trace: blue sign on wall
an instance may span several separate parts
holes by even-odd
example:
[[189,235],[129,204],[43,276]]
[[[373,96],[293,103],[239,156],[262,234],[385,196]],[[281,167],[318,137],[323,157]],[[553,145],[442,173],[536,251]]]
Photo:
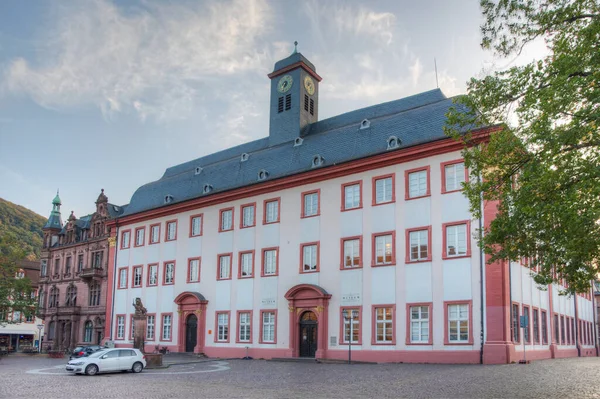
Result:
[[522,328],[526,328],[528,325],[528,317],[524,315],[522,316],[520,316],[520,327]]

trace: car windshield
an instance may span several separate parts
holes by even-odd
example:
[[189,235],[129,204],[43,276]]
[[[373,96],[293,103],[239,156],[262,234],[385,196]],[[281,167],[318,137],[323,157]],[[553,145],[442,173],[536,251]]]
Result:
[[106,351],[107,350],[102,350],[95,352],[89,355],[90,358],[97,358],[103,355]]
[[83,347],[77,347],[72,351],[74,352],[78,352],[83,350]]

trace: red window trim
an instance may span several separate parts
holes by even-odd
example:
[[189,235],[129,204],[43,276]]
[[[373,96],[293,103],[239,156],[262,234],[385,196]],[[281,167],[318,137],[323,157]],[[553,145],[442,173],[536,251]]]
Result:
[[[203,235],[203,221],[204,223],[203,213],[199,213],[199,214],[190,215],[189,222],[190,227],[189,230],[189,237],[198,237]],[[199,234],[195,235],[192,234],[193,223],[192,222],[194,218],[199,217],[200,217],[200,230]]]
[[[462,188],[461,188],[454,190],[447,191],[446,189],[445,176],[445,167],[448,166],[461,163],[464,163],[464,159],[460,158],[462,159],[457,159],[440,163],[441,173],[441,193],[444,194],[463,191],[462,190]],[[464,171],[465,175],[465,182],[469,181],[468,174],[469,176],[468,170],[465,165]]]
[[[151,224],[149,227],[149,235],[148,239],[149,245],[152,245],[160,243],[161,235],[161,223],[154,223],[156,224]],[[158,226],[158,241],[154,242],[152,240],[152,228],[156,226]]]
[[[233,207],[228,207],[219,210],[218,231],[219,233],[223,232],[232,231],[234,230],[235,218],[235,208]],[[231,224],[231,228],[226,230],[221,227],[223,227],[222,222],[222,214],[227,211],[231,211],[232,213]]]
[[[306,191],[301,193],[301,218],[308,218],[320,216],[321,189],[313,189],[315,190]],[[305,196],[308,195],[313,194],[316,193],[318,198],[317,205],[317,212],[315,215],[305,216]]]
[[[523,342],[527,345],[531,345],[532,339],[531,318],[531,307],[528,305],[523,304],[522,307],[521,311],[523,316],[526,315],[529,323],[527,327],[523,328]],[[525,335],[525,329],[529,328],[529,338],[527,341]],[[527,316],[526,314],[527,311]]]
[[362,305],[358,306],[340,306],[339,312],[340,322],[339,329],[340,333],[339,338],[340,336],[339,343],[338,341],[339,346],[347,346],[348,342],[345,341],[344,330],[344,322],[345,320],[343,315],[343,311],[347,309],[350,310],[359,310],[358,322],[359,320],[359,331],[358,342],[356,343],[353,342],[352,345],[362,345],[362,340],[363,336],[362,331],[363,327],[362,312]]
[[[553,343],[560,345],[560,337],[561,333],[560,328],[560,317],[558,313],[554,312],[553,313],[551,317],[552,340],[552,344]],[[556,335],[555,332],[559,332]]]
[[[233,256],[233,255],[232,251],[231,253],[225,253],[217,254],[216,277],[216,281],[231,280],[232,278]],[[224,256],[229,256],[230,258],[229,273],[229,277],[227,278],[220,278],[220,258]]]
[[[540,337],[541,337],[540,341],[542,345],[547,345],[548,343],[548,331],[550,327],[550,323],[548,323],[548,319],[547,317],[548,313],[546,310],[540,309]],[[545,337],[543,331],[542,327],[542,319],[545,319],[546,323],[546,334]]]
[[[396,304],[379,304],[371,306],[372,323],[371,324],[371,345],[379,346],[383,346],[396,345]],[[376,310],[379,308],[392,308],[392,342],[377,342],[376,337],[376,329],[377,325]]]
[[[240,205],[240,221],[239,228],[241,229],[255,227],[256,225],[256,213],[257,211],[256,202],[251,202],[253,203],[248,203]],[[244,216],[244,208],[246,208],[247,207],[252,207],[254,208],[252,225],[248,226],[243,226]]]
[[[371,239],[371,252],[372,256],[371,263],[371,267],[377,267],[396,266],[396,231],[392,229],[392,231],[373,233]],[[388,235],[392,235],[392,259],[391,263],[381,264],[376,264],[376,238],[380,236],[385,236]]]
[[[141,227],[135,228],[134,237],[134,247],[141,247],[145,245],[146,237],[146,235],[145,226]],[[138,245],[137,242],[137,233],[139,230],[143,230],[144,232],[144,238],[142,244]]]
[[[344,237],[340,239],[340,270],[352,270],[359,269],[363,268],[364,261],[363,254],[363,235],[358,235],[360,236]],[[360,258],[358,266],[349,267],[345,267],[345,263],[344,248],[345,241],[358,240],[359,240],[359,258]]]
[[[443,242],[442,255],[442,259],[455,259],[466,258],[471,257],[471,220],[461,220],[463,221],[458,221],[446,223],[442,223],[442,238]],[[461,225],[466,223],[466,242],[467,246],[465,255],[451,256],[447,256],[447,239],[446,228],[453,226]]]
[[[141,288],[143,285],[143,265],[136,265],[132,267],[132,271],[131,288]],[[134,285],[135,279],[135,270],[139,268],[141,271],[140,285],[136,286]]]
[[[151,287],[158,286],[159,278],[159,264],[157,263],[151,263],[146,266],[148,266],[147,273],[147,287]],[[150,284],[150,278],[151,274],[150,272],[151,266],[156,266],[157,270],[157,279],[156,284]]]
[[[395,193],[396,189],[395,178],[395,172],[390,174],[383,175],[372,177],[372,206],[377,206],[394,203],[396,202],[396,197]],[[389,178],[391,177],[392,181],[392,197],[391,201],[379,203],[376,203],[376,181]]]
[[[421,198],[430,197],[431,195],[431,187],[430,170],[430,166],[428,165],[426,166],[420,167],[407,170],[404,172],[405,184],[405,200],[413,200]],[[424,195],[414,197],[410,197],[410,193],[409,188],[410,186],[409,175],[413,173],[420,172],[422,171],[426,171],[426,179],[427,183],[426,194]]]
[[[250,279],[254,278],[255,274],[255,250],[250,250],[246,251],[240,251],[238,255],[238,279]],[[242,276],[242,255],[244,254],[251,254],[252,256],[251,276]]]
[[[413,263],[432,262],[432,227],[430,224],[429,226],[425,226],[410,228],[405,229],[405,246],[406,250],[405,259],[405,263]],[[428,237],[428,251],[427,258],[420,260],[411,260],[410,255],[411,257],[410,242],[410,232],[418,232],[420,231],[427,231]]]
[[[214,342],[216,343],[229,343],[231,339],[231,311],[216,311],[215,314],[215,321]],[[227,327],[228,333],[227,340],[218,340],[218,315],[221,314],[227,314],[228,316],[228,322]]]
[[[162,285],[174,285],[176,273],[176,261],[174,260],[166,260],[168,261],[163,261],[163,272]],[[170,263],[173,263],[173,282],[171,283],[166,283],[166,265]]]
[[[473,325],[473,321],[472,300],[460,300],[456,301],[444,301],[444,345],[457,345],[455,346],[464,345],[473,345],[473,331],[474,327]],[[469,311],[469,335],[468,342],[449,342],[449,324],[448,305],[458,305],[460,304],[467,304]]]
[[[363,207],[363,181],[361,180],[351,181],[353,182],[343,183],[341,186],[341,205],[340,209],[342,212],[351,211],[364,208]],[[359,185],[359,206],[354,208],[350,208],[346,209],[345,206],[345,188],[349,186],[353,186],[355,185]]]
[[[300,269],[300,274],[307,274],[320,272],[320,241],[316,241],[312,242],[304,243],[300,244]],[[311,245],[315,245],[317,246],[316,265],[316,270],[312,271],[304,271],[303,268],[303,251],[304,247],[309,246],[313,246]]]
[[[172,342],[173,340],[175,322],[174,317],[172,312],[167,312],[165,313],[160,313],[160,317],[161,325],[159,333],[159,337],[158,341],[161,342]],[[163,337],[164,321],[164,316],[165,316],[170,314],[171,318],[171,329],[170,338],[168,339],[164,339]],[[155,321],[155,327],[156,325],[156,319]],[[155,332],[155,338],[156,336],[156,330]]]
[[[433,345],[433,316],[432,312],[433,308],[433,302],[418,302],[416,303],[406,303],[406,329],[405,344],[408,345],[414,346]],[[421,306],[428,306],[429,322],[429,338],[428,342],[411,342],[411,316],[410,307],[418,307]]]
[[[511,342],[519,344],[522,340],[521,337],[522,333],[520,325],[521,308],[521,304],[518,302],[514,301],[511,303],[510,312],[510,322]],[[513,308],[515,305],[518,312],[517,317],[517,323],[518,335],[517,333],[518,340],[514,340],[513,325],[513,321],[512,317],[513,313]]]
[[[276,247],[271,247],[263,248],[261,251],[261,277],[271,277],[278,276],[279,272],[279,248],[278,246]],[[268,275],[264,273],[265,269],[265,252],[267,251],[271,251],[273,250],[277,251],[276,252],[276,269],[275,274],[268,274]]]
[[[260,324],[259,339],[259,344],[277,344],[277,331],[278,313],[277,309],[261,309],[260,312],[260,321],[259,326]],[[263,338],[263,314],[265,313],[274,313],[275,320],[274,327],[274,341],[264,341]]]
[[130,317],[130,324],[129,335],[131,340],[135,339],[134,338],[134,314],[131,314]]
[[[236,313],[236,338],[235,342],[237,343],[244,344],[249,344],[253,343],[253,310],[237,310]],[[241,341],[240,338],[240,314],[242,314],[243,313],[249,313],[250,315],[249,319],[250,321],[250,334],[249,341]],[[217,323],[215,327],[218,327]],[[217,328],[216,330],[215,328],[216,332],[218,332]]]
[[563,326],[565,326],[564,321],[564,315],[559,315],[559,330],[561,338],[560,343],[560,345],[565,345],[566,339],[565,334],[566,336],[566,327],[564,330],[564,335],[563,332]]
[[[280,222],[281,204],[281,197],[275,197],[277,198],[272,198],[264,200],[263,205],[263,220],[262,218],[263,225],[279,223]],[[277,202],[278,204],[278,208],[277,216],[276,220],[272,222],[268,222],[266,221],[267,209],[267,203],[271,203],[269,202]]]
[[[127,330],[126,315],[127,314],[116,314],[115,317],[115,340],[125,340]],[[122,316],[123,318],[123,327],[124,325],[123,332],[123,337],[121,338],[118,337],[118,327],[119,329],[118,322],[118,318]]]
[[[187,266],[188,264],[187,270],[187,274],[186,283],[196,283],[201,281],[201,257],[189,257],[187,261]],[[198,262],[198,280],[192,281],[191,278],[191,264],[190,266],[192,260],[197,260]]]
[[[122,231],[121,236],[120,248],[121,250],[125,249],[129,249],[131,246],[131,229],[127,229]],[[129,233],[129,244],[126,248],[123,244],[124,244],[124,237],[125,233]]]
[[[146,330],[144,333],[144,340],[147,342],[153,342],[156,340],[157,326],[157,322],[156,313],[147,313],[146,316]],[[148,319],[150,316],[154,316],[154,334],[152,338],[150,340],[147,336],[148,328]]]
[[[541,343],[541,332],[540,313],[540,309],[539,307],[531,306],[531,310],[530,329],[530,336],[532,337],[532,341],[534,345],[540,345]],[[537,325],[538,323],[538,332],[537,341],[535,335],[535,332],[533,326],[534,326],[533,322],[535,318],[534,317],[534,311],[537,310],[538,316]]]
[[[178,230],[178,221],[177,219],[173,219],[165,222],[165,242],[171,241],[175,241],[177,240]],[[170,223],[175,223],[175,236],[173,239],[169,240],[168,237],[168,227]]]
[[[119,268],[118,269],[118,280],[117,289],[127,289],[128,287],[128,267],[121,267]],[[122,287],[121,281],[121,270],[126,270],[125,281],[124,287],[123,285]]]

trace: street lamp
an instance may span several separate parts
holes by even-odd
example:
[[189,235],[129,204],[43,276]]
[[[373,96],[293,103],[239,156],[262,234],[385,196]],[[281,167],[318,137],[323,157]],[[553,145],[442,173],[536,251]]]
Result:
[[44,325],[43,324],[39,324],[36,326],[38,330],[38,353],[41,353],[42,338],[41,331],[43,329]]
[[357,319],[359,315],[359,314],[358,310],[354,309],[350,311],[346,308],[343,312],[343,316],[346,322],[349,322],[350,332],[349,330],[348,350],[349,348],[348,359],[348,364],[351,364],[351,349],[353,337],[353,321]]

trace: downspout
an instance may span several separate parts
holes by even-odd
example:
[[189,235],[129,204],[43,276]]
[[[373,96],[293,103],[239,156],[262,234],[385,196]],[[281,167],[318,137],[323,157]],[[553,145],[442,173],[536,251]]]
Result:
[[114,312],[115,306],[115,302],[114,298],[116,293],[117,269],[118,246],[119,234],[119,228],[117,220],[115,225],[116,229],[116,233],[115,252],[113,268],[113,283],[112,294],[113,298],[111,306],[110,330],[110,340],[114,342],[112,334],[114,330],[113,328]]
[[[484,346],[485,327],[484,312],[484,252],[482,243],[483,235],[483,193],[480,193],[480,205],[479,228],[480,266],[480,307],[481,329],[481,335],[480,339],[481,343],[480,354],[480,364],[483,364]],[[478,174],[478,184],[481,178]]]
[[578,357],[581,357],[581,348],[579,340],[578,327],[578,306],[577,301],[578,303],[577,293],[575,293],[574,296],[574,303],[575,323],[575,330],[576,346],[578,353]]
[[593,309],[592,309],[594,324],[593,333],[594,331],[594,343],[596,351],[596,356],[598,357],[599,355],[598,340],[598,332],[597,319],[596,321],[597,315],[597,309],[596,298],[595,294],[596,288],[595,284],[592,284],[592,305]]

